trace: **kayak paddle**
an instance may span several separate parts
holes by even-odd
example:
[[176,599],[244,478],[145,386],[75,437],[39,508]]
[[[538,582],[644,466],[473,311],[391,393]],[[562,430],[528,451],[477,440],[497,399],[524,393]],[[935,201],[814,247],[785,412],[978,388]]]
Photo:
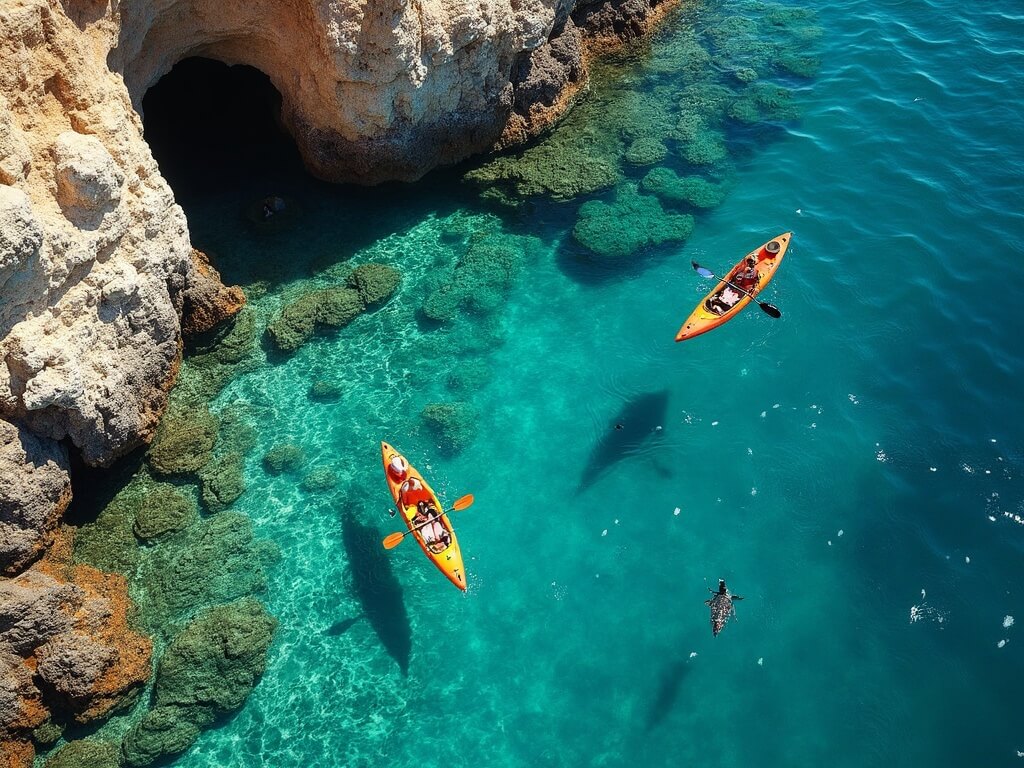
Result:
[[765,313],[774,318],[780,318],[781,314],[780,310],[770,303],[760,301],[752,294],[736,285],[724,278],[719,278],[711,271],[699,265],[696,261],[692,261],[691,263],[694,270],[701,276],[705,278],[713,278],[725,283],[736,290],[744,294],[755,301],[758,305]]
[[[385,549],[391,549],[395,547],[403,541],[406,535],[431,523],[433,521],[428,521],[419,525],[412,529],[402,532],[395,532],[387,536],[383,541],[383,545]],[[474,503],[474,495],[468,494],[455,501],[452,508],[442,513],[442,515],[452,511],[459,511],[469,507]]]

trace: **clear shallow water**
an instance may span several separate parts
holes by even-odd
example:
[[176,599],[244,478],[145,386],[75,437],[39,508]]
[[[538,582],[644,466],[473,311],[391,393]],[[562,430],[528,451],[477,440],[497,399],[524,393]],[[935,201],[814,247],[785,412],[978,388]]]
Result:
[[[803,117],[751,137],[730,171],[730,193],[722,206],[701,216],[686,245],[654,247],[643,261],[613,273],[582,260],[571,236],[577,206],[540,202],[513,214],[490,211],[445,174],[399,190],[337,190],[281,174],[185,199],[196,243],[215,255],[226,279],[269,287],[252,304],[266,318],[298,290],[331,282],[335,261],[385,261],[403,269],[402,289],[386,307],[230,383],[213,407],[244,403],[259,423],[259,445],[247,458],[247,492],[234,504],[282,551],[265,598],[280,624],[266,673],[242,711],[178,760],[184,766],[448,764],[458,766],[896,765],[1015,765],[1024,737],[1017,722],[1024,642],[1003,616],[1024,614],[1019,588],[1024,530],[1011,516],[1024,515],[1021,310],[1022,171],[1020,79],[1024,18],[1005,2],[985,11],[943,1],[926,4],[843,2],[816,6],[821,71],[794,91]],[[379,466],[379,439],[390,440],[429,476],[448,501],[472,491],[477,504],[454,517],[469,572],[469,594],[457,594],[410,543],[385,554],[377,540],[395,528]],[[451,264],[474,237],[504,238],[527,254],[523,270],[497,318],[437,330],[416,315],[432,271]],[[688,268],[691,258],[721,272],[745,252],[783,230],[794,231],[793,247],[765,296],[784,312],[776,321],[752,308],[714,333],[676,346],[672,335],[708,287]],[[477,408],[479,436],[462,455],[447,457],[417,418],[424,403],[462,397]],[[265,451],[286,441],[304,448],[308,470],[326,466],[341,478],[333,491],[306,493],[295,475],[267,476],[260,463]],[[255,230],[237,215],[254,194],[286,193],[302,205],[301,227],[274,233]],[[712,639],[703,599],[719,576],[746,598],[721,636]],[[450,391],[450,375],[483,362],[488,380],[463,397]],[[305,393],[317,378],[340,381],[345,394],[335,403],[312,402]],[[342,633],[340,622],[370,613]]]

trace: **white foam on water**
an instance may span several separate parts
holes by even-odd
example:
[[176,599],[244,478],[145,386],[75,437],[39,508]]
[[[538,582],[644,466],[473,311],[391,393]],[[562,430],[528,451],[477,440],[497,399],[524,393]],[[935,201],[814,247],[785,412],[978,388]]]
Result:
[[937,468],[935,467],[929,467],[929,470],[932,472],[937,472]]
[[759,657],[757,663],[759,666],[763,666],[763,657]]
[[844,530],[842,529],[840,529],[837,534],[837,537],[842,537],[844,534]]
[[855,394],[851,393],[849,395],[848,393],[848,398],[852,404],[859,404],[859,400]]
[[607,536],[608,532],[608,529],[604,529],[601,534],[602,538],[603,537]]
[[776,403],[771,407],[774,409],[776,409],[780,408],[780,403]]
[[966,463],[962,463],[961,467],[964,472],[968,474],[975,474],[975,469]]
[[758,492],[757,488],[756,487],[752,487],[751,492],[751,496],[756,496]]
[[965,562],[966,564],[970,564],[970,558],[969,556],[965,556]]
[[674,517],[675,516],[679,516],[681,512],[681,508],[680,507],[676,507],[673,512]]
[[691,659],[697,656],[698,655],[697,652],[691,652],[689,656]]
[[720,422],[716,420],[716,421],[711,422],[711,426],[717,426],[719,423]]
[[620,519],[615,519],[614,522],[615,525],[618,525],[620,521],[618,520]]
[[1011,627],[1014,623],[1014,617],[1011,615],[1006,615],[1003,620],[1002,624],[1003,628],[1007,628]]
[[762,418],[766,418],[766,411],[762,411],[760,414],[761,419]]
[[1002,640],[998,641],[997,646],[998,648],[1002,648],[1008,643],[1008,639],[1000,639]]

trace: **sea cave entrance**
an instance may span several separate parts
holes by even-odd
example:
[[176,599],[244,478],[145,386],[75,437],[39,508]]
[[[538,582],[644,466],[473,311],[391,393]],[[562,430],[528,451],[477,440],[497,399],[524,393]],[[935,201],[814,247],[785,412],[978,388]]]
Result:
[[145,94],[142,102],[145,137],[163,174],[179,199],[241,185],[281,173],[292,174],[303,167],[298,150],[281,122],[281,96],[265,73],[246,65],[231,66],[211,59],[192,57],[179,62]]

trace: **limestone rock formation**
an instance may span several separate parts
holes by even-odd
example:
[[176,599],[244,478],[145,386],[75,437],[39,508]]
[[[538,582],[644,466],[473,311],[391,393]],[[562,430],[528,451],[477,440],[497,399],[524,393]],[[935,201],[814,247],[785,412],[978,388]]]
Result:
[[42,561],[13,579],[0,580],[0,749],[13,749],[27,743],[31,755],[30,731],[45,722],[52,714],[81,723],[103,717],[129,700],[150,675],[151,641],[128,628],[127,584],[123,576],[103,573],[91,567],[56,563],[52,561]]
[[17,572],[42,552],[48,535],[56,526],[71,497],[71,484],[68,472],[68,459],[66,450],[58,443],[35,435],[0,418],[0,477],[4,478],[0,486],[0,574]]

